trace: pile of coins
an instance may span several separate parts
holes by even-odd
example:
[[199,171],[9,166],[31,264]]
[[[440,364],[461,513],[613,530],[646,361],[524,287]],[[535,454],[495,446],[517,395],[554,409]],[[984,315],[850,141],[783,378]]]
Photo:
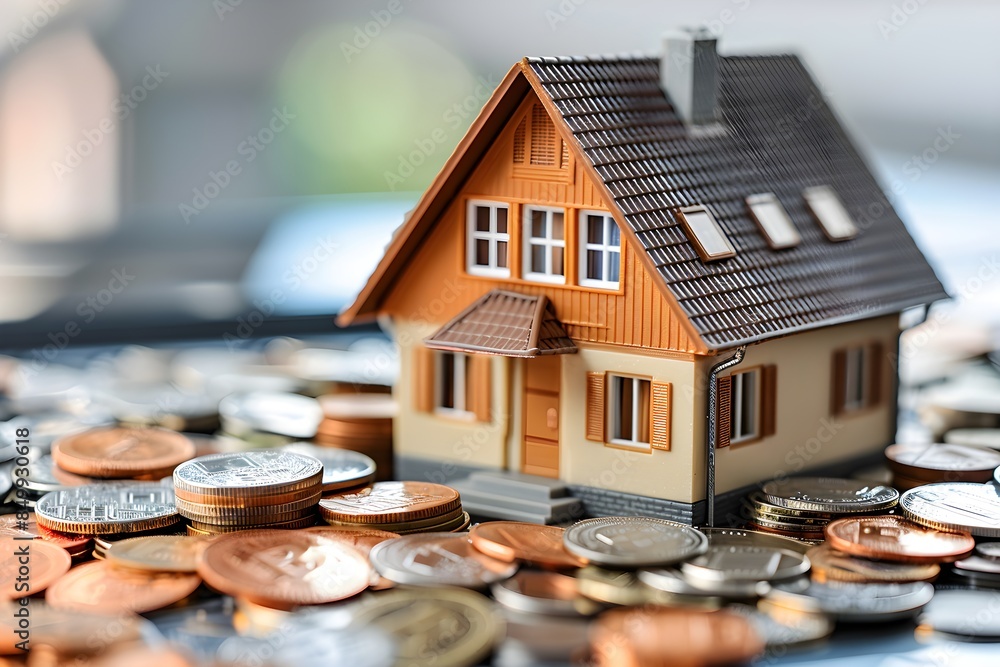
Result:
[[393,418],[398,410],[394,400],[390,394],[367,393],[363,394],[331,394],[322,396],[318,399],[323,417],[316,431],[315,442],[321,446],[349,450],[367,455],[376,462],[379,481],[391,480],[393,476]]
[[218,454],[192,459],[177,467],[172,477],[178,512],[189,521],[188,532],[194,535],[206,535],[232,532],[254,528],[303,528],[316,524],[316,507],[323,491],[323,464],[313,457],[282,450],[255,450],[246,452]]
[[471,522],[469,514],[463,511],[460,494],[450,487],[437,484],[412,481],[395,482],[377,482],[363,489],[327,495],[319,503],[319,513],[327,523],[334,526],[372,529],[391,532],[403,535],[417,533],[444,532],[455,532],[465,530]]
[[813,478],[804,477],[770,481],[764,484],[759,492],[753,494],[748,498],[749,526],[755,530],[804,540],[823,541],[825,526],[837,518],[861,514],[884,513],[895,507],[899,498],[899,492],[892,487],[855,480],[835,478]]
[[889,467],[893,473],[892,485],[902,492],[927,484],[942,482],[987,482],[993,479],[995,471],[1000,467],[1000,452],[988,448],[962,444],[893,444],[886,448],[885,455]]

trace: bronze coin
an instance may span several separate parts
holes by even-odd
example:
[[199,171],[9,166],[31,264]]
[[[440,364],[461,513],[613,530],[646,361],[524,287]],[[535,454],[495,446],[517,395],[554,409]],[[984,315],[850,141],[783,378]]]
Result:
[[41,592],[69,571],[71,564],[71,557],[63,548],[41,540],[21,540],[10,537],[1,537],[0,542],[0,581],[2,586],[0,596],[10,599],[17,599]]
[[946,532],[920,525],[899,516],[881,516],[851,517],[837,520],[826,526],[825,533],[829,545],[839,551],[859,557],[907,563],[931,563],[952,562],[970,554],[975,547],[975,540],[970,534],[959,532]]
[[272,522],[264,522],[249,526],[235,526],[221,525],[191,521],[188,527],[188,534],[203,535],[213,535],[259,529],[294,530],[316,526],[318,517],[314,514],[310,514],[301,518],[288,521]]
[[378,482],[359,491],[340,493],[324,497],[319,504],[320,512],[325,520],[344,523],[367,524],[382,523],[396,523],[431,518],[452,512],[461,507],[461,500],[457,491],[444,485],[412,481],[396,482]]
[[[348,545],[357,550],[367,560],[373,547],[384,541],[400,538],[399,534],[388,531],[355,527],[341,527],[326,525],[328,526],[317,526],[305,529],[306,532],[315,532]],[[370,586],[371,590],[385,590],[395,586],[394,582],[384,578],[373,568]]]
[[128,478],[169,470],[194,456],[195,450],[193,443],[181,434],[161,428],[133,428],[115,427],[94,429],[60,438],[52,445],[52,458],[60,468],[74,474],[106,478]]
[[114,567],[105,562],[95,561],[75,567],[49,587],[46,593],[46,601],[55,608],[70,609],[101,614],[112,614],[123,611],[145,613],[171,605],[191,595],[200,586],[201,580],[196,574],[158,573]]
[[992,479],[993,472],[1000,464],[1000,452],[986,448],[955,444],[893,444],[886,448],[885,455],[891,468],[896,472],[909,479],[931,482],[947,481],[952,482],[986,482]]
[[162,572],[182,572],[193,573],[197,571],[197,564],[201,554],[207,545],[207,541],[191,537],[174,535],[162,535],[131,538],[116,542],[105,553],[108,562],[119,567]]
[[299,502],[320,493],[322,489],[320,483],[315,483],[310,486],[289,492],[270,494],[257,494],[248,488],[245,495],[222,496],[198,493],[175,487],[175,495],[178,501],[195,505],[201,505],[222,508],[242,508],[265,507]]
[[808,542],[821,541],[825,540],[823,532],[804,532],[782,528],[774,527],[768,524],[760,523],[755,521],[751,521],[747,524],[750,529],[761,532],[778,535]]
[[856,557],[837,551],[828,545],[824,544],[813,548],[806,552],[811,564],[810,576],[813,580],[822,583],[833,582],[866,583],[924,581],[934,581],[940,573],[940,566],[934,563],[918,564],[877,561]]
[[88,550],[92,539],[88,536],[56,532],[37,525],[34,513],[28,513],[28,518],[21,520],[14,514],[0,516],[0,537],[31,537],[49,542],[64,549],[72,555],[76,555]]
[[564,529],[559,527],[507,521],[494,521],[476,525],[471,529],[469,537],[474,547],[485,554],[507,562],[518,560],[524,561],[548,568],[579,568],[586,564],[584,560],[566,551],[563,541]]
[[254,530],[220,536],[211,542],[203,553],[198,570],[208,585],[225,594],[245,598],[252,602],[281,609],[307,604],[322,604],[350,597],[366,589],[371,579],[371,567],[366,559],[349,545],[315,532],[267,530]]

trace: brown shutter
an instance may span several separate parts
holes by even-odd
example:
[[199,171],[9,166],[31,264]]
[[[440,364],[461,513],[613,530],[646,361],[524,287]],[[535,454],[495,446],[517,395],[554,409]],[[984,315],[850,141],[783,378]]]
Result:
[[421,345],[413,347],[413,357],[412,364],[413,376],[414,406],[416,410],[423,412],[432,412],[434,408],[435,370],[434,366],[435,358],[434,351]]
[[651,386],[650,436],[652,449],[670,451],[672,388],[670,383],[652,381]]
[[527,116],[525,116],[518,125],[515,131],[513,141],[513,162],[516,164],[523,164],[525,160],[525,144],[526,134]]
[[717,377],[717,399],[716,422],[716,448],[729,447],[731,436],[732,379],[732,376]]
[[554,125],[545,108],[540,104],[535,104],[532,109],[531,124],[530,164],[540,166],[557,166],[556,157],[556,142],[557,138]]
[[588,372],[587,376],[586,397],[586,439],[594,441],[605,443],[605,372]]
[[767,437],[775,434],[776,426],[776,378],[777,370],[775,365],[767,365],[762,368],[762,394],[761,415],[762,437]]
[[469,374],[470,381],[467,390],[467,404],[479,422],[491,422],[491,369],[492,357],[484,354],[471,354],[467,360],[470,365]]
[[869,373],[869,395],[868,406],[876,406],[881,402],[883,385],[883,369],[885,362],[885,357],[884,346],[879,342],[875,342],[869,346],[870,359],[869,364],[870,368]]
[[833,415],[838,415],[844,412],[844,403],[846,392],[846,369],[847,357],[846,350],[836,350],[833,356],[833,360],[831,398],[831,410]]

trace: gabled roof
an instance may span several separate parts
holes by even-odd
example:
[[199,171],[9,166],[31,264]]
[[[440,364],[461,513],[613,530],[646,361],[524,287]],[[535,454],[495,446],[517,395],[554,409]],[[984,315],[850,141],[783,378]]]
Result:
[[[639,256],[668,300],[685,313],[707,350],[718,350],[817,327],[880,316],[948,297],[800,61],[794,56],[719,57],[720,126],[714,130],[687,130],[660,87],[658,58],[527,58],[509,73],[397,238],[356,303],[343,314],[342,322],[377,311],[381,296],[407,256],[406,245],[420,242],[436,216],[461,183],[526,92],[521,83],[525,78],[556,120],[557,127],[603,193],[627,239],[638,245]],[[738,252],[734,258],[704,264],[677,218],[679,209],[696,205],[708,205]],[[808,212],[802,196],[803,188],[824,185],[832,187],[861,227],[854,240],[830,242]],[[772,251],[747,211],[745,197],[773,191],[784,206],[803,240],[796,248]]]
[[426,346],[433,349],[474,352],[506,356],[531,358],[540,355],[574,353],[578,350],[556,317],[552,306],[544,295],[532,296],[501,290],[493,290],[476,301],[425,341]]

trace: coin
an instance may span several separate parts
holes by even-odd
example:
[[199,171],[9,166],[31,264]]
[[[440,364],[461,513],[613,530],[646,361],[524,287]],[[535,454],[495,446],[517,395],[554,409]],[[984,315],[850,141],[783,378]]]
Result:
[[849,517],[832,522],[825,529],[826,538],[831,547],[847,554],[873,559],[907,563],[939,563],[957,560],[971,553],[976,543],[969,533],[947,532],[925,527],[898,516],[869,516],[865,517]]
[[[233,525],[222,525],[202,523],[192,520],[187,527],[189,535],[198,536],[215,535],[249,530],[247,526]],[[317,522],[317,516],[310,514],[301,518],[287,521],[255,524],[254,529],[264,529],[295,530],[309,528],[315,526]]]
[[0,538],[0,578],[1,586],[0,595],[9,599],[18,599],[41,592],[70,570],[71,557],[65,550],[53,544],[40,540],[21,540],[6,536]]
[[952,564],[955,569],[979,574],[1000,575],[1000,562],[987,558],[973,555],[961,560],[956,561]]
[[741,529],[718,527],[702,527],[698,529],[707,536],[711,546],[743,545],[748,544],[754,546],[770,548],[787,549],[801,553],[806,553],[810,547],[797,540],[757,531]]
[[767,515],[772,515],[776,518],[801,518],[824,519],[831,520],[842,515],[840,512],[824,512],[791,508],[786,507],[768,502],[765,496],[759,492],[754,492],[747,497],[750,504],[748,508],[752,515],[759,513]]
[[315,513],[315,508],[322,495],[318,492],[301,500],[287,503],[277,503],[273,505],[241,507],[231,506],[219,506],[189,502],[179,499],[175,501],[180,514],[186,517],[200,522],[224,525],[245,521],[252,524],[279,515],[288,515],[283,519],[274,520],[287,520],[300,517],[306,514]]
[[[399,538],[399,534],[387,531],[353,526],[343,528],[327,525],[322,525],[304,529],[308,532],[317,532],[327,537],[348,545],[357,550],[365,559],[369,559],[371,550],[377,545],[388,540]],[[391,581],[382,577],[378,572],[373,570],[370,588],[374,590],[381,590],[392,588],[395,584]]]
[[61,532],[92,535],[142,531],[165,527],[179,522],[180,518],[175,506],[172,489],[153,482],[133,482],[116,484],[100,484],[77,487],[47,494],[38,501],[35,515],[39,526]]
[[603,603],[619,606],[639,606],[649,604],[657,604],[670,605],[674,600],[671,595],[648,586],[638,579],[637,572],[606,569],[591,565],[578,570],[575,574],[577,589],[583,596]]
[[769,609],[771,605],[811,613],[825,613],[845,622],[886,622],[914,616],[934,597],[934,586],[924,582],[896,583],[873,583],[861,584],[837,582],[821,583],[813,581],[805,591],[789,590],[782,584],[775,584],[759,605],[763,609]]
[[993,472],[1000,464],[1000,453],[991,449],[955,444],[894,444],[886,448],[885,455],[893,470],[908,478],[932,482],[941,481],[950,481],[985,482],[992,478]]
[[470,530],[470,540],[474,547],[485,554],[504,561],[520,560],[551,568],[572,568],[581,567],[585,564],[583,560],[567,551],[563,541],[564,529],[558,527],[507,521],[495,521],[478,524]]
[[1000,560],[1000,542],[982,542],[977,545],[975,550],[978,555],[988,559]]
[[521,612],[557,616],[591,616],[602,610],[603,605],[584,597],[578,592],[576,579],[561,573],[525,570],[509,578],[493,584],[491,590],[494,598],[506,608]]
[[196,572],[198,559],[207,544],[204,540],[176,535],[163,535],[132,538],[114,543],[106,554],[108,562],[114,565],[136,569],[167,572]]
[[278,608],[286,608],[306,604],[322,604],[350,597],[366,589],[372,576],[369,564],[357,551],[320,533],[300,531],[252,530],[223,535],[212,541],[203,552],[197,569],[208,585],[226,594],[243,597],[255,603]]
[[329,394],[318,397],[319,403],[324,415],[328,418],[337,419],[372,419],[389,420],[396,416],[398,409],[395,401],[390,394]]
[[592,563],[608,566],[632,568],[671,564],[691,558],[704,552],[708,547],[708,537],[688,525],[659,519],[642,517],[603,517],[579,521],[564,531],[563,537],[564,545],[568,551]]
[[943,530],[968,532],[975,536],[986,537],[1000,537],[1000,496],[996,490],[988,485],[972,483],[938,483],[927,485],[905,492],[900,499],[900,506],[906,517],[920,524]]
[[712,546],[702,555],[681,565],[681,570],[687,580],[696,580],[706,584],[731,581],[778,581],[803,575],[809,571],[810,564],[807,557],[795,551],[745,545]]
[[832,620],[824,614],[795,612],[775,608],[766,612],[745,604],[734,604],[727,607],[725,611],[745,617],[768,647],[781,647],[801,645],[820,640],[832,634],[834,627]]
[[442,515],[409,521],[391,522],[367,522],[360,524],[355,521],[347,522],[327,520],[328,524],[335,527],[374,527],[391,532],[396,532],[401,534],[405,532],[424,531],[444,532],[439,526],[464,520],[465,512],[459,507]]
[[14,514],[0,516],[0,537],[8,536],[9,537],[42,539],[66,550],[72,557],[85,552],[91,544],[91,537],[83,535],[76,535],[54,532],[38,526],[35,517],[34,513],[26,513],[27,516],[20,517]]
[[944,441],[949,444],[956,444],[990,448],[996,450],[1000,450],[1000,428],[962,428],[951,430],[944,434]]
[[757,532],[763,532],[768,534],[772,534],[796,540],[810,546],[818,542],[822,542],[824,538],[823,532],[806,532],[793,528],[785,528],[778,524],[773,524],[761,521],[751,521],[746,525],[751,529]]
[[503,621],[488,598],[469,590],[442,588],[421,588],[417,589],[398,589],[374,595],[360,604],[354,615],[351,628],[378,627],[393,636],[397,647],[396,664],[414,667],[465,667],[479,664],[490,655],[505,633]]
[[862,512],[887,509],[895,505],[899,497],[899,493],[890,487],[857,480],[834,478],[798,477],[767,482],[762,487],[762,493],[768,502],[785,508],[834,513],[845,513]]
[[197,575],[172,573],[157,573],[113,567],[104,562],[89,562],[75,567],[49,587],[46,593],[46,600],[52,607],[102,614],[111,614],[122,611],[145,613],[166,607],[191,595],[202,582]]
[[593,663],[596,667],[696,666],[746,663],[763,652],[766,645],[749,621],[742,616],[724,610],[715,612],[658,608],[616,609],[603,613],[591,629],[591,648]]
[[725,599],[743,599],[759,597],[769,590],[767,582],[759,581],[734,580],[728,581],[703,581],[696,578],[688,579],[679,570],[671,568],[640,569],[637,574],[640,581],[656,590],[670,594],[672,606],[686,606],[704,608],[717,608],[722,607]]
[[318,425],[323,417],[322,410],[315,399],[291,393],[267,391],[253,391],[232,394],[224,398],[219,404],[219,412],[225,431],[238,436],[248,432],[256,431],[298,439],[308,439],[314,437]]
[[256,450],[252,451],[220,454],[192,459],[177,467],[173,474],[174,485],[181,497],[188,501],[201,502],[207,496],[220,499],[218,504],[225,504],[227,498],[243,498],[248,496],[291,493],[306,489],[311,490],[322,483],[323,467],[320,461],[312,457],[292,452],[277,450]]
[[320,512],[325,520],[347,523],[395,523],[435,517],[455,511],[462,506],[458,491],[444,485],[412,481],[396,482],[378,482],[359,491],[341,493],[323,498],[319,503]]
[[918,620],[919,624],[918,636],[932,632],[958,638],[970,638],[982,641],[1000,641],[1000,593],[991,591],[946,590],[938,592],[924,609]]
[[194,456],[194,445],[181,434],[161,428],[128,428],[117,427],[94,429],[60,438],[53,443],[52,452],[53,461],[61,468],[71,473],[93,477],[112,478],[127,478],[170,469]]
[[927,581],[935,580],[940,572],[940,566],[934,563],[920,564],[884,562],[855,557],[840,552],[827,545],[821,545],[811,549],[807,554],[811,563],[811,577],[820,583],[832,581],[859,583]]
[[459,514],[440,523],[436,523],[418,528],[408,528],[403,524],[370,524],[374,527],[397,532],[401,535],[405,535],[424,532],[459,532],[467,530],[471,523],[470,515],[466,511]]
[[286,450],[311,456],[321,461],[323,465],[323,476],[322,487],[324,492],[332,492],[347,489],[351,489],[371,483],[374,479],[376,471],[375,461],[362,453],[339,449],[320,447],[306,443],[295,443],[285,447]]
[[442,533],[421,533],[381,542],[373,547],[370,554],[371,563],[383,577],[400,584],[432,586],[457,586],[469,588],[482,588],[497,581],[508,578],[517,571],[517,564],[496,560],[474,549],[468,540],[467,534]]

